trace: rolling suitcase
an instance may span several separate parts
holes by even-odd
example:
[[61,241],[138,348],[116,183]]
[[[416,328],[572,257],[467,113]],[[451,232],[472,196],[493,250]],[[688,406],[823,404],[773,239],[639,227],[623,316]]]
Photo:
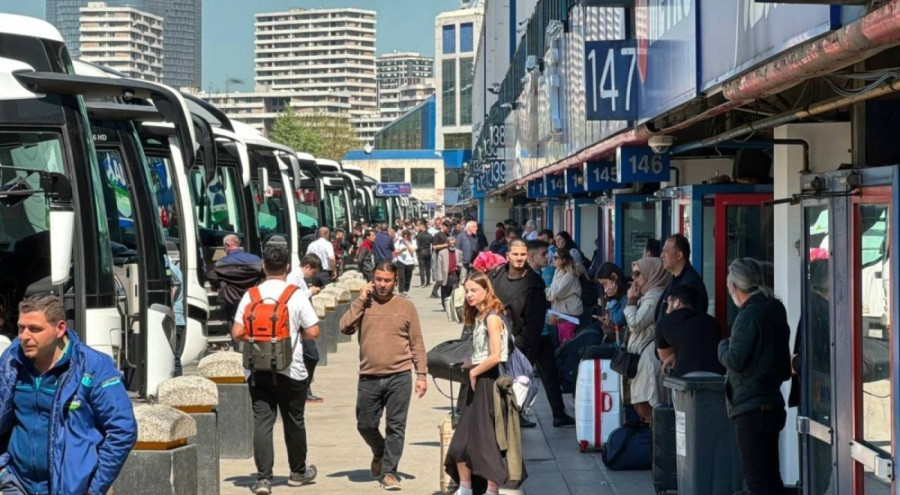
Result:
[[578,371],[575,396],[575,407],[576,435],[580,451],[585,453],[589,448],[600,449],[607,440],[612,431],[620,427],[622,423],[622,416],[620,378],[619,374],[611,370],[609,360],[591,359],[581,361]]
[[452,478],[446,472],[444,468],[448,448],[454,432],[454,430],[452,414],[447,414],[440,422],[438,426],[440,438],[440,460],[439,473],[440,491],[446,494],[451,493],[451,488]]
[[661,495],[678,489],[677,474],[676,441],[676,429],[674,408],[670,405],[659,404],[654,407],[652,414],[652,482],[657,494]]

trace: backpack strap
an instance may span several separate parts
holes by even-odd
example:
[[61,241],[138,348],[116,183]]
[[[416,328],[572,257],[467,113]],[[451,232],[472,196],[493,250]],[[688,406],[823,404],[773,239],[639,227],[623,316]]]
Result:
[[278,305],[287,305],[290,299],[299,288],[297,285],[289,284],[284,290],[278,300]]
[[248,340],[252,343],[254,342],[253,329],[254,325],[253,324],[255,320],[254,313],[256,306],[262,302],[261,294],[258,286],[254,286],[248,290],[250,298],[250,303],[245,309],[244,315],[247,323],[245,326],[245,331],[249,332],[249,336]]

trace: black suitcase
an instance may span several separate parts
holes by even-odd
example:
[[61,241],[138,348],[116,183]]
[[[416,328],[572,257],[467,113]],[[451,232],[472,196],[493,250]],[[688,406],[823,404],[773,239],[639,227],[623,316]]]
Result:
[[653,408],[652,417],[652,482],[657,494],[661,495],[670,491],[677,491],[678,486],[677,479],[676,436],[676,425],[674,408],[670,405],[658,404]]

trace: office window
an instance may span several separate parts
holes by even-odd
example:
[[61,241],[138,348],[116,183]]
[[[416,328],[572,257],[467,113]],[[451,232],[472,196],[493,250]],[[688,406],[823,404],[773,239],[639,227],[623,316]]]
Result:
[[462,187],[463,183],[463,176],[462,169],[445,169],[445,188]]
[[435,169],[431,168],[415,168],[411,170],[411,183],[413,187],[424,188],[435,188]]
[[456,34],[455,25],[445,25],[443,28],[443,54],[452,54],[456,52]]
[[381,168],[381,183],[401,182],[405,182],[405,169],[401,168]]
[[456,59],[442,61],[442,76],[443,80],[442,87],[442,124],[445,126],[453,126],[457,124],[456,113],[456,91],[457,87],[456,80]]
[[454,134],[444,134],[444,150],[450,150],[471,149],[472,136],[468,133],[458,133]]
[[461,58],[459,63],[460,97],[460,125],[472,125],[472,91],[474,78],[473,73],[473,58],[469,57],[467,58]]
[[466,53],[474,51],[473,44],[473,23],[464,23],[460,25],[460,53]]

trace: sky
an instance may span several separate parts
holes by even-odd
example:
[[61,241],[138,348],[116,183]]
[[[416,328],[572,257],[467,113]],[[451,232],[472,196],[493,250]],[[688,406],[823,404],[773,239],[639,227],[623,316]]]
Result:
[[[438,13],[457,8],[460,4],[458,0],[203,0],[203,51],[202,90],[225,91],[227,79],[242,80],[243,84],[227,84],[229,91],[248,91],[253,89],[253,26],[255,13],[283,11],[293,8],[324,8],[351,7],[375,10],[377,35],[376,50],[378,55],[395,51],[415,51],[427,56],[434,56],[434,19]],[[43,18],[45,14],[44,0],[0,0],[0,12],[26,15]]]

